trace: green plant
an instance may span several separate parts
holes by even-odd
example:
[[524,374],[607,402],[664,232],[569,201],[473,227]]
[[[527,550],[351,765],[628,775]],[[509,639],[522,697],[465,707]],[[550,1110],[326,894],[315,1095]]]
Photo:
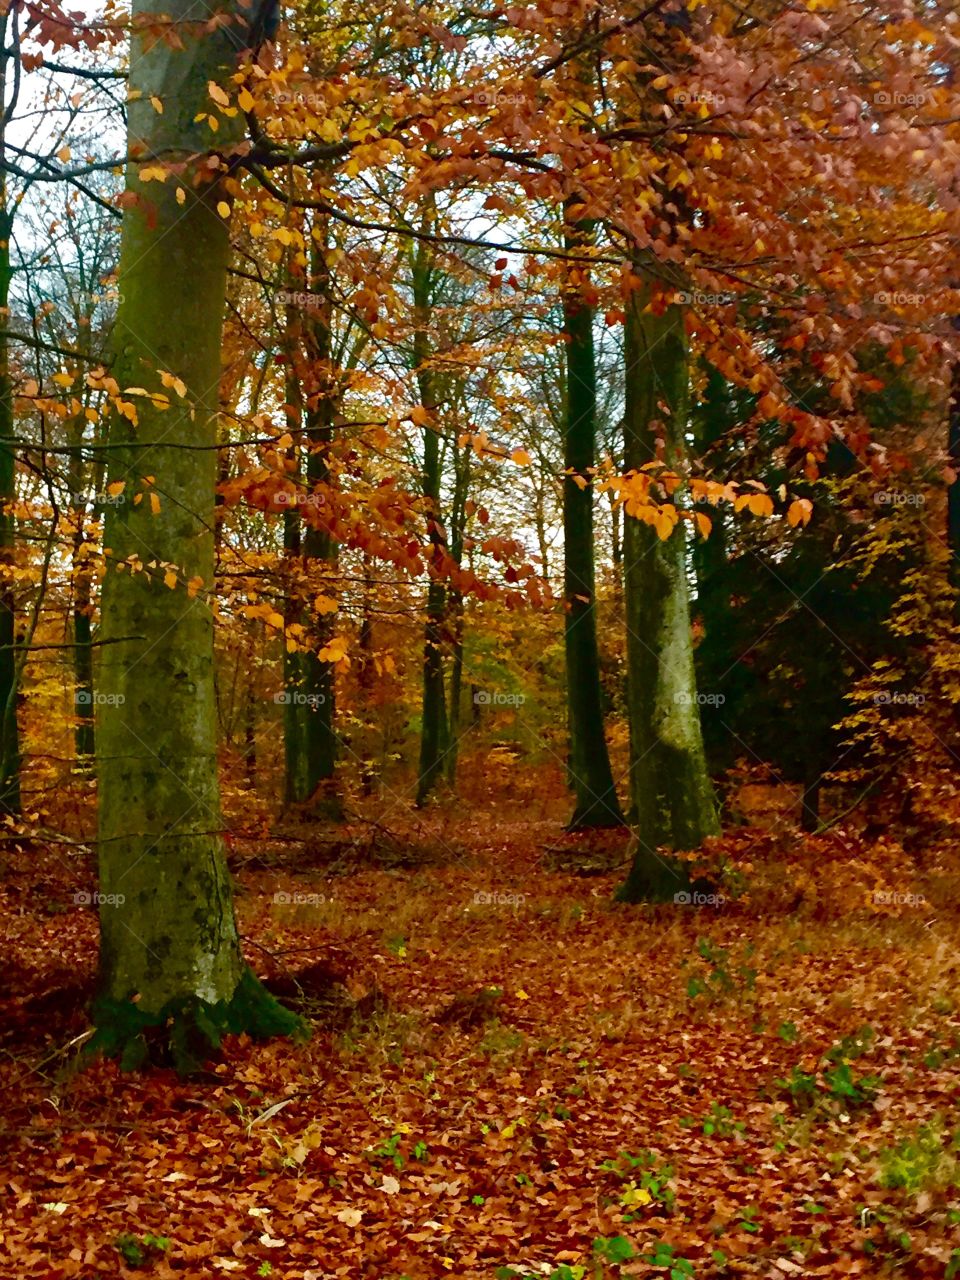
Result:
[[649,1252],[642,1255],[644,1261],[653,1267],[669,1270],[670,1280],[690,1280],[695,1274],[692,1264],[686,1259],[678,1255],[674,1246],[664,1242],[655,1241],[649,1248]]
[[693,1001],[701,997],[709,1004],[716,1004],[731,996],[741,997],[754,989],[758,971],[745,962],[752,953],[752,945],[748,944],[744,951],[744,960],[738,963],[732,960],[728,949],[716,946],[709,937],[698,939],[697,948],[699,956],[707,966],[706,971],[690,978],[687,985],[687,997]]
[[885,1189],[906,1191],[913,1196],[926,1191],[944,1189],[960,1185],[960,1131],[950,1133],[945,1130],[942,1121],[938,1119],[917,1129],[915,1134],[903,1140],[894,1147],[878,1152],[879,1182]]
[[727,1108],[713,1102],[710,1112],[703,1118],[702,1131],[705,1136],[716,1136],[722,1138],[737,1136],[743,1136],[746,1126],[744,1122],[734,1120],[732,1112]]
[[[674,1172],[672,1165],[660,1162],[657,1155],[646,1149],[635,1156],[625,1150],[620,1152],[617,1157],[600,1162],[600,1170],[614,1174],[623,1184],[620,1195],[620,1203],[624,1208],[631,1209],[638,1205],[647,1205],[655,1202],[661,1205],[669,1212],[673,1209],[675,1202],[675,1193],[670,1185]],[[626,1214],[624,1221],[631,1221],[634,1215]]]
[[169,1238],[148,1233],[138,1237],[130,1233],[122,1233],[113,1240],[114,1246],[131,1268],[141,1268],[155,1255],[165,1252],[170,1246]]

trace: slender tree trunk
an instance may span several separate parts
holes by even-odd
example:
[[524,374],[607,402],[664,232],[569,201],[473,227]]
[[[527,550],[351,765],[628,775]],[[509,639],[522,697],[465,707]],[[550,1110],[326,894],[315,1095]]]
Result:
[[[635,825],[637,841],[633,864],[620,894],[625,900],[668,899],[688,888],[688,875],[681,864],[657,850],[692,850],[718,829],[712,786],[707,770],[700,725],[691,632],[683,520],[666,541],[661,541],[654,528],[627,514],[624,526],[624,568],[630,735],[631,817]],[[682,463],[689,410],[688,350],[682,308],[670,305],[660,315],[645,310],[650,295],[636,290],[627,307],[625,339],[625,468],[628,473],[659,457],[674,469]]]
[[[951,392],[948,414],[948,463],[957,477],[947,489],[947,536],[950,555],[950,571],[951,583],[958,593],[955,603],[955,614],[960,620],[960,359],[953,363],[951,374]],[[960,330],[960,317],[954,319],[954,327]]]
[[[563,487],[565,642],[570,743],[569,772],[576,803],[568,828],[574,830],[623,825],[623,819],[612,775],[604,729],[596,616],[594,554],[594,485],[596,413],[596,382],[592,308],[584,298],[585,272],[580,266],[571,268],[571,280],[564,290],[563,307],[567,362],[567,398],[564,447],[565,478]],[[571,206],[567,206],[566,244],[572,250],[589,239],[589,227],[581,222],[569,222]]]
[[[458,756],[464,661],[464,633],[465,621],[463,595],[459,590],[450,590],[448,608],[451,649],[451,662],[448,725],[449,740],[445,762],[445,774],[448,786],[455,787]],[[456,456],[456,470],[451,525],[450,557],[457,570],[462,566],[466,517],[466,505],[469,488],[471,449],[465,446]]]
[[[6,156],[4,122],[0,119],[0,812],[19,814],[21,808],[20,787],[20,743],[17,714],[18,692],[14,574],[15,564],[15,520],[12,509],[16,494],[16,456],[13,442],[14,432],[13,390],[10,372],[9,340],[6,333],[12,271],[10,250],[14,213],[8,201],[5,172],[2,166]],[[6,72],[10,54],[6,47],[8,20],[5,13],[0,22],[0,90],[5,87]]]
[[[185,1069],[204,1056],[225,1029],[263,1034],[293,1030],[298,1022],[271,999],[245,965],[239,942],[223,842],[217,769],[213,626],[209,597],[214,588],[214,534],[218,386],[229,233],[218,207],[227,195],[201,161],[167,182],[142,184],[136,162],[128,170],[127,189],[136,199],[124,213],[112,374],[121,388],[138,387],[170,399],[165,411],[146,395],[122,397],[137,410],[137,426],[113,410],[110,445],[109,483],[124,482],[126,502],[107,509],[104,536],[107,564],[102,596],[103,640],[97,721],[101,944],[96,1046],[132,1065],[144,1059],[155,1039]],[[172,0],[166,12],[179,27],[184,48],[175,49],[151,36],[134,37],[130,69],[129,153],[187,158],[235,143],[238,120],[223,118],[217,135],[194,116],[211,111],[208,83],[227,84],[235,64],[235,34],[211,21],[224,15],[210,0]],[[152,10],[146,0],[133,0],[133,30],[146,29]],[[160,370],[182,380],[186,394],[162,386]],[[161,115],[150,104],[153,95],[165,104]]]
[[[338,547],[321,513],[322,503],[317,502],[330,479],[329,452],[333,439],[339,380],[332,366],[332,323],[333,313],[329,269],[315,229],[312,238],[312,285],[318,304],[309,315],[307,352],[310,381],[306,404],[307,492],[312,504],[310,517],[303,521],[304,580],[313,591],[322,586],[322,595],[330,596],[329,577],[336,568]],[[336,788],[337,741],[335,731],[335,672],[333,663],[318,656],[334,636],[334,613],[313,613],[311,649],[302,655],[303,677],[303,741],[309,804],[314,815],[337,820],[342,814],[342,803]],[[325,575],[322,583],[317,581],[318,569]]]
[[[440,575],[447,550],[440,509],[442,469],[439,431],[433,421],[423,428],[424,449],[421,490],[427,506],[428,533],[431,551],[424,640],[421,742],[416,803],[422,805],[443,776],[444,754],[448,744],[448,733],[444,673],[444,654],[446,638],[447,587]],[[430,353],[428,331],[432,266],[432,255],[426,243],[421,241],[414,258],[413,287],[415,325],[413,357],[422,405],[432,416],[437,407],[432,372],[428,366]]]

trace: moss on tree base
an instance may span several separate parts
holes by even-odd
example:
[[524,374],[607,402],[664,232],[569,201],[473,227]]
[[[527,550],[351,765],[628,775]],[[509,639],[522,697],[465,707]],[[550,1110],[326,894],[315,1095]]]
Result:
[[307,1037],[309,1029],[302,1019],[279,1003],[265,988],[250,969],[245,967],[231,1000],[209,1003],[197,997],[171,1000],[158,1011],[145,1010],[140,1003],[102,998],[94,1001],[93,1011],[96,1031],[84,1052],[119,1059],[122,1070],[136,1070],[148,1064],[173,1066],[182,1077],[194,1073],[219,1050],[224,1035],[246,1033],[258,1039],[280,1036]]

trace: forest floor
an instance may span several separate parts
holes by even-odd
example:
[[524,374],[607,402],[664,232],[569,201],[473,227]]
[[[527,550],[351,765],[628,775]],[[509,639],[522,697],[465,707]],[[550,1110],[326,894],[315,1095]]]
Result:
[[960,958],[956,898],[893,847],[862,849],[849,834],[802,837],[788,828],[744,828],[726,842],[738,868],[720,904],[636,908],[612,904],[626,848],[619,835],[578,842],[561,834],[562,797],[553,804],[502,803],[494,815],[459,805],[326,832],[232,840],[239,918],[251,963],[315,1020],[307,1043],[230,1041],[204,1078],[184,1082],[168,1071],[126,1076],[102,1061],[78,1072],[65,1045],[83,1033],[96,947],[96,914],[74,896],[94,888],[91,857],[81,849],[40,843],[3,856],[0,952],[6,988],[0,1007],[0,1277],[225,1277],[315,1280],[342,1275],[383,1280],[513,1276],[733,1276],[960,1276]]

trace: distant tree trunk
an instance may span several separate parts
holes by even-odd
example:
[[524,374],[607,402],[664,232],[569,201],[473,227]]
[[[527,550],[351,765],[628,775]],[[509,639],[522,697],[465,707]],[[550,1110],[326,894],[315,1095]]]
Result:
[[[12,274],[10,250],[14,214],[7,201],[5,184],[0,180],[0,576],[0,732],[0,812],[19,814],[21,808],[20,787],[20,744],[17,713],[19,685],[15,649],[16,631],[14,573],[15,565],[15,519],[11,508],[16,495],[16,455],[13,442],[14,432],[13,392],[9,363],[10,355],[6,320]],[[8,59],[6,47],[7,19],[5,14],[0,21],[0,63],[5,74]],[[4,121],[0,120],[0,162],[5,159]]]
[[[304,577],[312,592],[320,586],[318,571],[323,573],[323,595],[330,595],[329,578],[336,565],[339,550],[329,527],[329,516],[322,514],[322,489],[330,480],[329,452],[333,439],[339,381],[332,366],[332,329],[333,309],[329,271],[324,253],[325,243],[325,225],[318,223],[311,238],[311,286],[317,301],[308,318],[306,353],[310,382],[307,393],[305,438],[308,451],[306,467],[307,492],[312,514],[303,524]],[[335,614],[312,611],[312,641],[310,650],[303,655],[303,741],[309,804],[313,815],[334,819],[342,817],[342,802],[336,787],[337,742],[335,730],[335,672],[333,663],[318,656],[333,638]]]
[[[103,639],[97,721],[101,944],[96,1046],[133,1066],[146,1056],[154,1039],[186,1069],[205,1056],[224,1030],[269,1034],[296,1029],[299,1022],[268,995],[242,960],[224,848],[217,772],[213,621],[208,595],[213,589],[218,380],[230,231],[217,206],[229,196],[203,163],[194,161],[175,180],[143,184],[135,161],[128,170],[127,189],[136,199],[124,211],[119,278],[122,299],[115,327],[112,373],[121,388],[141,387],[170,401],[165,411],[148,396],[124,397],[138,409],[137,426],[112,411],[108,482],[124,482],[126,502],[107,508],[104,536],[107,564],[102,596]],[[176,49],[151,34],[132,37],[127,153],[154,156],[204,156],[211,144],[211,132],[197,114],[210,112],[209,82],[232,87],[237,29],[218,24],[224,11],[210,0],[171,0],[166,12],[186,46]],[[154,11],[147,0],[133,0],[132,29],[148,31]],[[237,140],[240,121],[223,117],[215,145],[225,149]],[[183,380],[185,396],[161,384],[161,370]],[[226,15],[236,21],[244,11],[232,3]],[[162,115],[153,109],[151,95],[166,105]],[[163,579],[174,571],[178,580],[173,590]]]
[[[575,797],[574,812],[569,824],[571,830],[619,826],[624,822],[612,775],[604,730],[595,604],[593,467],[595,462],[596,398],[593,310],[584,297],[586,270],[581,266],[570,267],[571,280],[564,289],[563,308],[567,363],[567,398],[564,447],[565,474],[563,489],[565,640],[570,741],[569,774]],[[589,239],[590,227],[575,218],[575,205],[567,204],[566,244],[572,251]]]
[[[451,590],[448,608],[451,636],[452,660],[451,664],[448,726],[449,740],[445,763],[446,780],[451,787],[455,786],[458,757],[464,658],[464,627],[465,623],[463,595],[459,590]],[[450,558],[458,570],[462,565],[466,516],[466,505],[469,488],[470,466],[472,450],[466,445],[456,456],[456,469],[451,526]]]
[[[93,598],[91,566],[86,552],[90,546],[85,533],[88,497],[82,451],[86,419],[81,413],[73,423],[71,434],[74,451],[69,458],[68,483],[72,516],[76,524],[73,534],[72,561],[73,587],[73,633],[75,748],[78,767],[82,770],[92,767],[95,749],[94,714],[94,679],[92,637]],[[81,335],[89,335],[89,324],[80,330]]]
[[[436,423],[431,421],[423,429],[422,493],[427,507],[428,533],[431,551],[424,637],[421,739],[416,804],[423,805],[442,777],[448,738],[444,669],[447,611],[447,587],[441,575],[446,552],[446,539],[440,509],[442,470],[440,436]],[[414,256],[413,289],[415,328],[413,343],[413,356],[421,403],[432,417],[437,407],[433,374],[428,365],[430,350],[428,330],[432,273],[432,252],[426,242],[420,242]]]
[[811,833],[816,831],[820,824],[820,801],[822,782],[822,775],[814,769],[807,777],[804,782],[801,800],[801,829],[805,832]]
[[[955,604],[955,615],[960,619],[960,359],[953,363],[951,374],[951,392],[948,415],[948,463],[957,477],[947,488],[947,535],[950,554],[950,565],[951,583],[958,592]],[[954,319],[954,327],[960,331],[960,317]]]
[[[627,514],[624,526],[624,567],[630,735],[631,816],[638,840],[633,864],[619,896],[628,901],[671,898],[688,887],[688,876],[681,864],[656,850],[692,850],[718,829],[712,786],[707,770],[701,732],[694,666],[682,520],[667,541],[661,541],[652,527]],[[672,304],[659,315],[645,310],[650,294],[637,290],[627,305],[625,340],[625,469],[628,473],[659,457],[675,469],[682,463],[689,408],[688,350],[682,309]]]

